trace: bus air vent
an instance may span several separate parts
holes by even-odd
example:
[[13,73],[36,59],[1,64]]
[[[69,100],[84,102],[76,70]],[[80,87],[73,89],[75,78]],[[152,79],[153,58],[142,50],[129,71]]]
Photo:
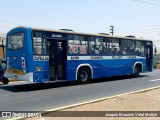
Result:
[[127,35],[129,36],[124,36],[127,37],[132,38],[136,38],[136,37],[132,35]]
[[98,34],[105,35],[109,35],[111,34],[105,33],[99,33]]
[[61,29],[59,30],[68,31],[73,31],[75,30],[69,29]]

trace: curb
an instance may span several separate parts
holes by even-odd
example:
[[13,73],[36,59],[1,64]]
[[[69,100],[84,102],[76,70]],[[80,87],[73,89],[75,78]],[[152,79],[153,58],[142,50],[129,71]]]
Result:
[[57,108],[53,109],[45,110],[44,113],[41,114],[43,114],[55,111],[57,111],[61,110],[75,107],[87,104],[98,102],[113,98],[114,98],[126,95],[134,94],[143,92],[147,92],[147,91],[156,89],[160,88],[160,86],[155,86],[157,87],[147,88],[149,89],[144,89],[140,90],[127,93],[116,95],[108,97],[106,97],[102,98],[89,101],[80,103],[67,106]]

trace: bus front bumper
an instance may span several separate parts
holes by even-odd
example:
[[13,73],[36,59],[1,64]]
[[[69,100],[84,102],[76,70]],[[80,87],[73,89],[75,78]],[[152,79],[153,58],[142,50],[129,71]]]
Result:
[[20,80],[29,82],[33,82],[33,73],[28,73],[24,75],[11,74],[7,72],[4,74],[9,78],[16,80]]

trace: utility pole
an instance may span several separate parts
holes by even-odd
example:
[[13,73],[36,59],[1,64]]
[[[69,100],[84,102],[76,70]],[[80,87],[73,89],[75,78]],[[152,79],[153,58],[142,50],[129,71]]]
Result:
[[114,31],[114,26],[110,26],[110,32],[113,37]]

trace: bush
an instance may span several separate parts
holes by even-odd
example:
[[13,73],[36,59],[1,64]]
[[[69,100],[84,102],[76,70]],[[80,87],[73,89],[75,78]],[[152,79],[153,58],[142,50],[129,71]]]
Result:
[[158,66],[157,62],[154,62],[153,68],[157,68],[157,64]]

